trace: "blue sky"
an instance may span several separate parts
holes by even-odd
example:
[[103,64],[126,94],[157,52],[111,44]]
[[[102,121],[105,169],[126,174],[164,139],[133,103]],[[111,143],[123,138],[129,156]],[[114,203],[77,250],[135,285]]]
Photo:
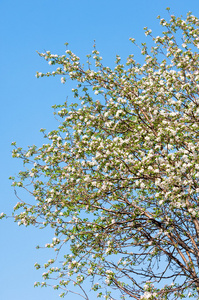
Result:
[[[0,94],[0,120],[1,138],[0,159],[1,167],[0,180],[1,184],[0,193],[0,212],[2,211],[10,213],[17,200],[11,187],[8,177],[16,174],[22,167],[21,162],[11,157],[11,142],[16,141],[19,146],[25,147],[32,144],[41,145],[43,141],[39,128],[45,128],[49,131],[57,127],[57,123],[54,119],[51,105],[63,103],[70,92],[72,84],[62,85],[59,78],[42,78],[38,80],[35,76],[37,70],[43,72],[51,70],[50,65],[37,55],[36,50],[40,51],[49,50],[55,54],[64,54],[65,48],[64,43],[69,42],[69,49],[85,61],[85,56],[92,51],[93,41],[96,40],[97,48],[103,58],[104,65],[113,66],[116,54],[120,54],[124,58],[133,53],[138,61],[140,57],[139,51],[129,42],[129,38],[134,37],[139,43],[146,40],[143,27],[147,26],[152,29],[155,35],[161,34],[156,15],[167,16],[166,7],[170,6],[172,14],[185,16],[188,11],[192,11],[194,15],[199,16],[199,7],[198,0],[138,0],[125,0],[121,1],[115,0],[55,0],[16,0],[0,0],[0,55],[1,59],[0,66],[0,81],[1,85]],[[5,300],[34,300],[54,300],[59,299],[58,293],[49,288],[34,288],[33,283],[41,279],[41,272],[34,270],[34,263],[49,259],[50,254],[44,250],[36,250],[35,245],[48,243],[51,236],[49,231],[39,231],[30,227],[26,228],[18,227],[12,220],[0,221],[1,242],[0,259],[1,270],[0,275],[1,288],[0,299]],[[73,300],[81,298],[73,296]]]

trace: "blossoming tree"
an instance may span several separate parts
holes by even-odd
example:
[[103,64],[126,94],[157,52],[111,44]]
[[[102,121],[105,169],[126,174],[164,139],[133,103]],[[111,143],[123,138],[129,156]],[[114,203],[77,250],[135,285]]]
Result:
[[41,147],[31,146],[26,151],[14,145],[13,156],[23,159],[25,167],[16,180],[12,178],[15,189],[21,188],[27,190],[33,197],[31,204],[20,200],[14,208],[14,217],[19,225],[44,227],[51,226],[54,230],[54,238],[44,247],[56,250],[54,257],[42,266],[36,262],[36,269],[44,267],[43,282],[34,284],[44,286],[50,284],[52,278],[55,289],[60,289],[62,298],[70,292],[78,292],[85,299],[89,299],[88,283],[96,293],[97,298],[103,296],[107,299],[178,299],[184,296],[199,299],[199,210],[198,206],[199,186],[199,69],[198,65],[199,31],[199,20],[189,12],[185,20],[171,15],[169,22],[161,18],[160,23],[164,28],[163,36],[153,37],[151,30],[145,27],[145,34],[151,36],[154,45],[149,52],[146,44],[142,44],[141,51],[145,59],[143,65],[137,64],[132,54],[128,57],[125,65],[121,63],[121,58],[117,56],[115,69],[103,66],[99,53],[94,46],[93,54],[88,56],[88,67],[82,65],[78,57],[68,49],[63,56],[53,55],[48,51],[38,54],[47,60],[50,65],[58,65],[54,72],[37,73],[37,77],[60,75],[62,83],[72,80],[78,82],[73,91],[76,103],[69,106],[66,104],[54,106],[55,113],[60,120],[58,128],[48,134],[42,129],[47,142]]

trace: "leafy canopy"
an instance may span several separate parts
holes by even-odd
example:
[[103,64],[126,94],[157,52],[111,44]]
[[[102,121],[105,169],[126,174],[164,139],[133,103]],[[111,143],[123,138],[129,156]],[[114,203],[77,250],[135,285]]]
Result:
[[[21,200],[16,204],[14,216],[19,225],[44,227],[51,226],[54,230],[54,238],[44,247],[56,250],[56,256],[44,265],[43,282],[34,284],[43,286],[48,285],[49,279],[57,279],[53,288],[62,290],[60,296],[64,297],[70,291],[81,294],[84,299],[90,299],[86,288],[89,282],[98,297],[103,296],[107,299],[178,299],[188,295],[194,298],[199,297],[199,210],[198,206],[199,184],[199,55],[199,20],[189,12],[185,20],[171,15],[169,22],[161,18],[160,23],[164,28],[163,36],[153,37],[150,29],[145,28],[145,34],[151,36],[154,45],[149,52],[146,44],[142,44],[141,51],[145,59],[142,65],[136,62],[133,55],[129,55],[126,64],[122,64],[120,56],[116,56],[116,65],[114,69],[103,66],[101,57],[95,47],[88,59],[87,66],[82,65],[79,58],[69,50],[62,56],[52,54],[48,51],[38,54],[48,61],[50,65],[59,65],[55,71],[44,74],[37,72],[37,77],[61,75],[61,83],[71,79],[77,82],[77,87],[72,90],[79,102],[69,105],[54,105],[55,112],[60,121],[58,128],[48,134],[42,129],[47,142],[40,148],[33,146],[26,150],[17,147],[14,142],[13,157],[20,157],[24,163],[24,171],[19,172],[19,178],[13,180],[13,187],[28,190],[33,197],[33,202],[28,204]],[[36,263],[38,269],[43,267]]]

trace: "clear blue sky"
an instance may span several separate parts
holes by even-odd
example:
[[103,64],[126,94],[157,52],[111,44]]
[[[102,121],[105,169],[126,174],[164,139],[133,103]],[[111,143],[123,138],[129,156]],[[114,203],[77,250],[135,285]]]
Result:
[[[71,86],[62,85],[59,78],[46,78],[36,79],[35,75],[36,71],[46,71],[51,70],[49,65],[37,55],[36,50],[40,51],[49,50],[53,53],[64,54],[65,48],[64,43],[69,41],[69,49],[85,60],[85,55],[91,53],[94,39],[106,65],[113,66],[116,54],[120,54],[125,59],[129,53],[135,53],[138,61],[140,57],[138,50],[129,42],[129,37],[134,37],[139,43],[146,40],[142,27],[149,26],[157,35],[161,32],[156,15],[167,16],[165,8],[169,6],[173,15],[185,15],[190,10],[199,18],[199,0],[120,0],[33,0],[0,0],[0,72],[0,125],[1,135],[0,162],[1,168],[0,181],[1,185],[0,192],[0,211],[10,212],[17,201],[8,179],[9,175],[15,175],[22,167],[21,163],[11,157],[11,142],[16,141],[19,146],[25,147],[32,144],[41,145],[43,141],[39,128],[46,128],[50,130],[56,128],[57,124],[53,117],[52,104],[62,104],[70,93]],[[44,244],[50,240],[50,233],[36,230],[30,227],[26,228],[18,227],[12,220],[0,222],[1,241],[0,254],[0,300],[54,300],[59,299],[58,293],[49,288],[34,288],[33,283],[41,279],[41,272],[34,270],[34,263],[50,258],[47,250],[36,250],[35,245]],[[75,296],[70,296],[73,300],[81,299]]]

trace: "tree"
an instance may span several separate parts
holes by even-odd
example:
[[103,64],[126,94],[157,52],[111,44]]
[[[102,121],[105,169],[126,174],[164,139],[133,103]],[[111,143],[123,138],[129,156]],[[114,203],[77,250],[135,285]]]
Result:
[[[189,12],[185,20],[171,15],[169,22],[161,18],[160,23],[165,29],[162,36],[153,37],[150,29],[145,28],[145,34],[151,36],[154,45],[149,52],[146,44],[142,44],[141,51],[145,59],[142,65],[136,62],[133,55],[129,55],[125,66],[118,55],[116,59],[116,65],[113,70],[103,65],[95,45],[92,55],[88,55],[88,66],[81,65],[79,58],[69,50],[63,56],[53,55],[48,51],[38,54],[47,60],[50,65],[59,65],[56,70],[45,74],[37,72],[37,77],[61,75],[61,82],[65,83],[69,79],[77,81],[77,87],[72,90],[78,101],[71,105],[64,104],[54,106],[56,116],[61,120],[57,129],[47,134],[43,128],[44,137],[49,141],[41,147],[32,146],[25,150],[14,145],[13,156],[21,158],[24,164],[24,171],[19,172],[18,179],[12,179],[15,190],[19,187],[28,191],[33,197],[33,202],[28,204],[20,200],[14,208],[14,218],[19,225],[44,227],[51,226],[54,230],[54,237],[46,247],[55,249],[57,255],[42,266],[46,269],[43,275],[45,281],[36,285],[48,285],[48,279],[57,279],[54,289],[63,289],[61,297],[72,291],[71,283],[79,287],[83,298],[90,299],[84,284],[90,280],[92,289],[97,292],[99,297],[104,295],[106,299],[176,299],[188,296],[199,299],[199,210],[198,206],[199,184],[199,84],[198,50],[199,45],[199,20]],[[36,268],[42,268],[37,262]]]

